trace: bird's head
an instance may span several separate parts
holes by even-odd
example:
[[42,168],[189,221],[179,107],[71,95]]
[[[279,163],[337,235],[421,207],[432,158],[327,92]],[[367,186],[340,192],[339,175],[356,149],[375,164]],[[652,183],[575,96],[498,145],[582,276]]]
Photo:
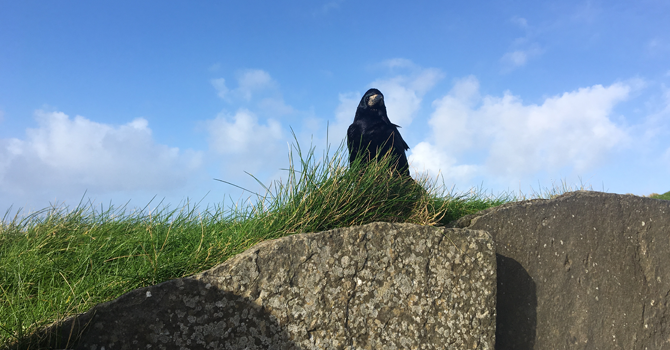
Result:
[[385,109],[384,101],[384,97],[382,93],[378,89],[372,88],[367,91],[364,95],[359,104],[358,108],[367,109]]

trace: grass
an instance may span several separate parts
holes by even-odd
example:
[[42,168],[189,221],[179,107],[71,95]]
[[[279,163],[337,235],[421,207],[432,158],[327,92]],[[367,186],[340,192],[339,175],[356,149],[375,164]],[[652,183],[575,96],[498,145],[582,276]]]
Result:
[[649,197],[657,199],[670,200],[670,191],[663,194],[651,194]]
[[[164,207],[131,211],[124,207],[97,208],[90,205],[80,205],[72,210],[62,207],[51,207],[24,217],[4,218],[0,224],[0,344],[24,349],[35,348],[31,334],[42,327],[68,316],[86,311],[96,304],[111,300],[130,290],[197,273],[221,263],[261,241],[304,232],[314,232],[380,221],[413,223],[424,225],[443,225],[460,217],[494,206],[517,200],[516,196],[505,194],[498,196],[487,195],[479,188],[460,194],[449,191],[435,179],[420,177],[414,180],[394,175],[390,168],[390,160],[386,158],[364,167],[357,163],[349,167],[346,152],[342,146],[330,157],[327,151],[318,160],[312,147],[304,154],[299,146],[294,146],[289,157],[290,166],[285,180],[275,182],[251,204],[235,206],[229,208],[217,207],[200,210],[197,205],[186,204],[176,209]],[[551,196],[565,190],[560,189],[535,196]],[[293,152],[297,153],[298,167],[292,162]]]

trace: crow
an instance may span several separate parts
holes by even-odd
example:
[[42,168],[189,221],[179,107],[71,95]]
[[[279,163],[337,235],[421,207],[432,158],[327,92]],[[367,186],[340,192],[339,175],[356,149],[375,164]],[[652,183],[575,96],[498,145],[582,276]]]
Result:
[[354,162],[357,156],[365,157],[361,162],[366,163],[380,155],[383,156],[390,152],[396,163],[394,165],[396,171],[405,176],[410,176],[407,158],[405,152],[409,147],[403,139],[398,130],[399,126],[390,122],[388,117],[383,94],[377,89],[372,88],[367,91],[362,98],[357,108],[353,123],[349,127],[347,133],[347,142],[350,165]]

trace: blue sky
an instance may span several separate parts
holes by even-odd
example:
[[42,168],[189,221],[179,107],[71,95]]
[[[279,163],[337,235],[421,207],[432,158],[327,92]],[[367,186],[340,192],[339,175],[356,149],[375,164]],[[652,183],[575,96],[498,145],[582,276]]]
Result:
[[245,171],[266,183],[285,176],[293,128],[303,148],[313,143],[319,153],[325,147],[327,124],[330,142],[336,147],[344,137],[362,94],[372,86],[384,92],[391,121],[402,126],[401,133],[409,145],[412,176],[425,172],[461,192],[477,186],[492,192],[527,192],[559,182],[591,184],[595,190],[642,195],[670,191],[670,11],[668,1],[416,1],[356,2],[347,0],[274,2],[174,1],[0,1],[0,215],[8,209],[38,210],[56,202],[75,206],[83,196],[99,204],[144,206],[154,197],[174,206],[188,198],[206,205],[245,198],[239,189],[212,179],[223,179],[258,192],[261,188]]

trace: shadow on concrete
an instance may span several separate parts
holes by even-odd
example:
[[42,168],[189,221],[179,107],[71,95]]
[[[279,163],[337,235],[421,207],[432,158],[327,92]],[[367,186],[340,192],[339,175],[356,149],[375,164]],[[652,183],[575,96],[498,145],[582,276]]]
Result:
[[98,305],[86,313],[72,317],[23,339],[20,343],[9,345],[9,349],[148,349],[204,349],[209,348],[232,349],[259,349],[296,350],[301,348],[291,340],[289,334],[269,312],[246,298],[221,290],[195,279],[186,278],[166,282],[156,285],[131,291],[112,301]]
[[496,254],[497,260],[497,310],[496,333],[496,350],[533,350],[536,338],[537,308],[536,284],[528,273],[519,262],[511,258]]

